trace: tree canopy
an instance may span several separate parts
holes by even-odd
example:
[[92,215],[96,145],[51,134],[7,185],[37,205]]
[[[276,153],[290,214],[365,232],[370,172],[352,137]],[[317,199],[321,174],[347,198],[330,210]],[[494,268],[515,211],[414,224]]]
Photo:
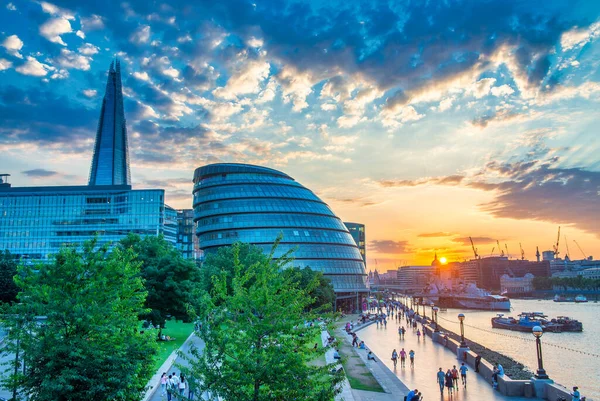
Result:
[[115,248],[110,254],[106,246],[98,248],[95,240],[85,243],[81,252],[71,248],[62,248],[52,263],[33,266],[19,266],[16,281],[21,291],[4,322],[9,330],[7,352],[21,354],[13,363],[19,365],[23,360],[27,372],[14,374],[9,378],[9,387],[15,384],[33,401],[75,401],[102,400],[139,401],[152,374],[156,343],[149,333],[141,334],[138,329],[139,324],[138,315],[145,312],[144,303],[147,294],[140,273],[140,264],[132,251]]
[[271,255],[253,255],[253,264],[243,263],[250,258],[242,258],[242,250],[247,249],[242,244],[236,243],[219,258],[226,266],[232,266],[231,270],[224,270],[214,275],[211,292],[203,294],[199,317],[203,323],[197,332],[206,345],[202,352],[194,351],[189,359],[191,376],[198,387],[224,399],[240,401],[287,400],[332,400],[337,392],[340,375],[329,375],[327,366],[321,367],[308,363],[318,355],[310,346],[321,330],[318,324],[312,325],[306,323],[315,318],[315,314],[306,311],[308,306],[315,301],[309,294],[319,283],[315,275],[305,288],[301,288],[300,282],[294,275],[281,273],[290,261],[287,256],[273,261]]
[[3,251],[5,252],[0,252],[0,303],[11,303],[15,301],[19,290],[13,278],[17,273],[17,262],[8,250]]
[[179,320],[190,321],[188,309],[196,303],[199,295],[201,276],[200,270],[193,261],[184,259],[180,252],[161,236],[147,236],[143,238],[134,234],[130,234],[119,242],[122,249],[132,249],[141,263],[141,272],[148,295],[144,304],[150,311],[141,317],[150,321],[157,327],[163,328],[168,317],[172,317]]

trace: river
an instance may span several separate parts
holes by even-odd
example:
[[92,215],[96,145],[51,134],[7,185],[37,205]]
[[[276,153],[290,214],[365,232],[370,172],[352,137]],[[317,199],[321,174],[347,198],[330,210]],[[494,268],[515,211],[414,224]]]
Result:
[[[578,304],[572,303],[557,303],[550,300],[511,300],[512,308],[511,315],[515,317],[522,312],[542,312],[550,318],[558,316],[568,316],[583,323],[583,333],[545,333],[542,338],[544,368],[551,379],[569,388],[577,385],[585,396],[595,400],[600,400],[600,303],[592,302]],[[537,368],[537,359],[533,334],[492,328],[490,319],[495,316],[497,312],[450,309],[438,313],[438,323],[460,334],[457,313],[465,313],[465,336],[489,348],[504,354],[524,364],[534,372]],[[430,317],[432,311],[428,307],[426,311]]]

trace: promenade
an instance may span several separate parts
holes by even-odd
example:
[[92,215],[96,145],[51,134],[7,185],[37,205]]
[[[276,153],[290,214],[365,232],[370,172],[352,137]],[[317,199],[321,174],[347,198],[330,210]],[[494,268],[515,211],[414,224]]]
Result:
[[[479,401],[483,400],[512,401],[523,401],[527,398],[517,397],[507,397],[493,390],[489,382],[469,368],[466,387],[461,386],[450,396],[445,388],[442,398],[436,378],[436,373],[441,366],[445,371],[455,365],[459,367],[460,363],[453,352],[438,344],[433,342],[430,337],[422,336],[419,340],[413,328],[407,329],[404,341],[399,339],[398,327],[402,326],[407,327],[407,321],[403,320],[397,323],[395,317],[388,319],[387,327],[371,325],[357,332],[358,337],[379,357],[377,362],[368,361],[369,364],[384,364],[410,389],[419,389],[423,394],[425,400]],[[394,348],[399,352],[403,347],[407,353],[412,349],[415,353],[415,365],[412,369],[408,357],[405,368],[400,368],[400,361],[395,369],[391,360],[391,354]],[[369,351],[357,350],[363,354]]]

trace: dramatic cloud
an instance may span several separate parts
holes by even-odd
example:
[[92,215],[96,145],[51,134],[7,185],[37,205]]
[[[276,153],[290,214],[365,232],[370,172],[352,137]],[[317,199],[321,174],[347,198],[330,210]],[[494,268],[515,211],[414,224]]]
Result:
[[[476,248],[479,244],[488,244],[495,243],[496,239],[488,237],[471,237]],[[458,238],[453,238],[452,241],[466,246],[471,246],[470,238],[468,237],[456,237]]]
[[90,69],[91,58],[65,49],[61,49],[60,55],[57,59],[57,63],[61,66],[67,68],[72,68],[87,71]]
[[368,249],[375,252],[381,253],[394,254],[398,254],[407,253],[411,252],[408,241],[379,240],[373,240],[369,242]]
[[23,43],[21,39],[16,35],[12,35],[7,37],[6,37],[4,41],[2,42],[2,46],[6,49],[8,53],[14,56],[20,58],[24,57],[18,52],[23,48]]

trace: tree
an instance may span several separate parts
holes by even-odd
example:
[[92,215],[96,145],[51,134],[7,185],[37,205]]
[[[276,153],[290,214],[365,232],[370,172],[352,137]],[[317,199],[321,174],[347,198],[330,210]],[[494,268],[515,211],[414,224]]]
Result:
[[168,317],[173,317],[177,320],[190,321],[188,309],[196,303],[199,295],[201,277],[200,270],[194,262],[183,258],[180,252],[161,236],[147,236],[143,238],[134,234],[130,234],[120,241],[120,246],[124,249],[132,249],[141,263],[141,272],[148,295],[145,302],[145,307],[151,310],[140,317],[152,322],[155,326],[159,327],[158,336],[160,336]]
[[[200,317],[203,323],[197,333],[206,344],[202,354],[197,350],[191,352],[189,374],[202,391],[207,391],[223,399],[241,401],[286,400],[332,400],[337,392],[341,374],[328,375],[329,366],[321,367],[307,364],[322,351],[315,351],[309,346],[320,332],[321,327],[304,324],[316,316],[304,311],[314,300],[307,294],[319,284],[315,278],[306,289],[300,288],[297,280],[281,272],[290,261],[287,255],[274,261],[272,255],[264,255],[252,265],[242,264],[240,256],[241,244],[237,243],[231,246],[229,265],[233,266],[231,277],[224,273],[215,275],[212,292],[203,296]],[[231,285],[228,289],[228,277]]]
[[13,303],[16,299],[18,292],[18,288],[13,279],[17,272],[17,262],[8,250],[3,251],[5,252],[0,252],[0,303]]
[[[324,277],[323,273],[318,271],[312,270],[309,266],[302,269],[296,267],[292,267],[282,271],[286,274],[290,275],[290,279],[297,284],[299,288],[311,288],[310,292],[308,294],[315,301],[307,306],[308,310],[313,310],[316,312],[322,311],[327,312],[333,311],[335,299],[335,294],[331,281]],[[312,284],[312,283],[316,281],[317,285],[312,288]]]
[[[25,374],[14,372],[8,381],[16,385],[33,401],[64,401],[105,400],[138,401],[143,394],[148,380],[152,375],[156,343],[150,333],[141,334],[138,329],[139,324],[138,315],[144,312],[143,304],[147,294],[140,276],[140,263],[136,262],[133,252],[116,248],[110,254],[106,246],[96,248],[96,239],[85,243],[81,252],[71,248],[62,248],[52,263],[33,266],[19,266],[15,281],[21,290],[17,301],[6,316],[5,323],[8,328],[8,352],[18,353],[19,357],[13,363],[16,371],[22,361],[27,369]],[[38,316],[46,317],[40,323]]]

